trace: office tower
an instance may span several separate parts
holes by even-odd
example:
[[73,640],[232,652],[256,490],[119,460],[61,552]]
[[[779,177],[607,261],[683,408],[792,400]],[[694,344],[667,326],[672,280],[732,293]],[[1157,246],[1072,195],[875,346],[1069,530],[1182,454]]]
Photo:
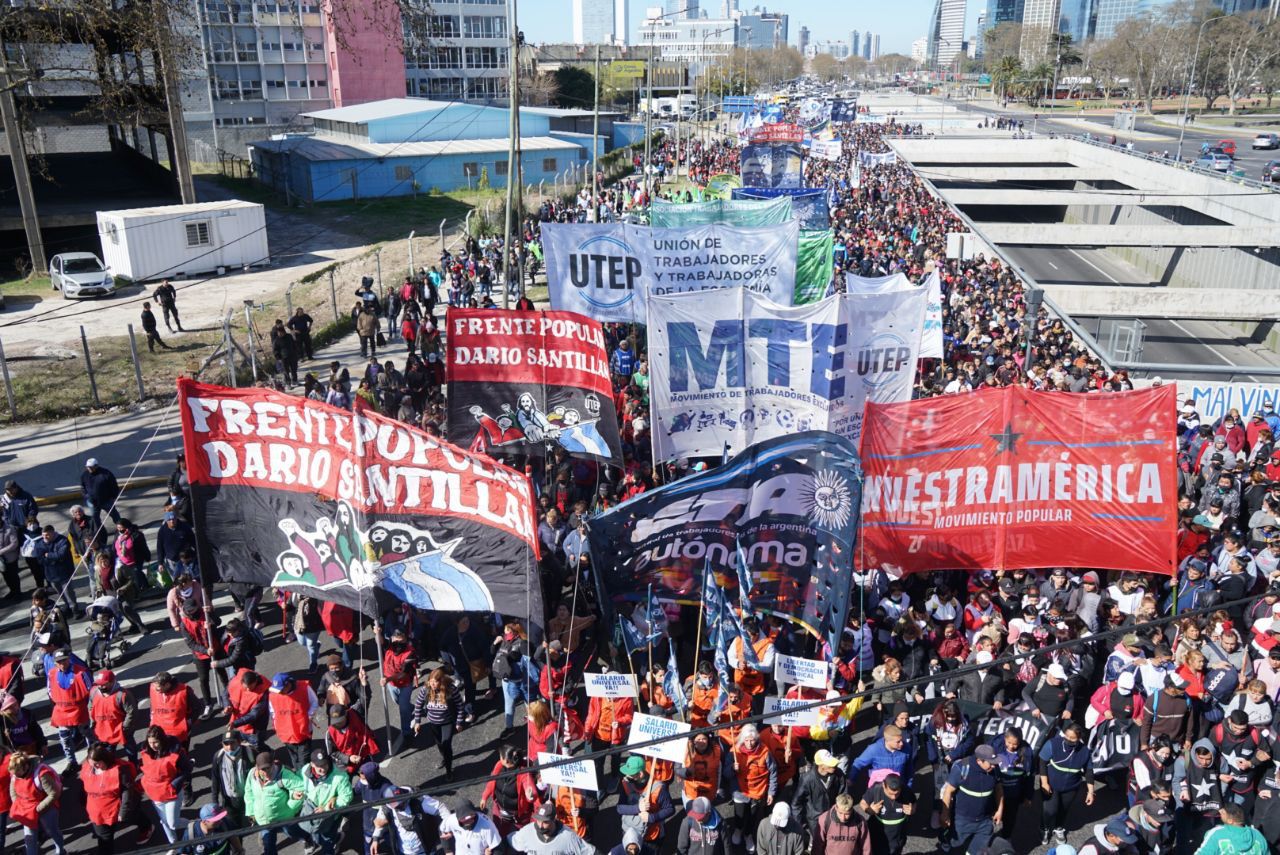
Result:
[[809,46],[810,38],[810,32],[807,26],[802,26],[799,31],[799,50],[802,55],[806,55]]
[[849,42],[850,52],[851,56],[861,56],[861,47],[860,32],[852,29]]
[[614,0],[572,0],[573,43],[582,45],[607,44],[615,38]]
[[875,33],[872,37],[872,47],[870,53],[866,58],[873,61],[879,58],[881,54],[880,47],[880,35]]
[[967,0],[936,0],[929,37],[929,62],[938,67],[948,67],[963,50],[967,9]]
[[614,0],[614,42],[618,45],[625,46],[630,44],[629,0]]
[[[993,23],[998,24],[1007,22],[1016,23],[1022,23],[1024,11],[1024,0],[997,0]],[[1130,2],[1133,0],[1122,0],[1122,2]]]

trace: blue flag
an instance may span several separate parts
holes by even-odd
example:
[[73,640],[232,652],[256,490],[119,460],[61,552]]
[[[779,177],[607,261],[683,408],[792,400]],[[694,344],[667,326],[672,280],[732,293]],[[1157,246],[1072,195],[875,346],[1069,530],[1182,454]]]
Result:
[[648,589],[645,606],[645,617],[646,631],[642,631],[632,618],[622,619],[619,623],[621,634],[621,642],[629,656],[646,648],[651,644],[662,638],[666,631],[666,615],[659,602],[654,599],[652,585]]
[[687,703],[679,673],[675,644],[671,642],[669,646],[669,656],[668,665],[663,684],[663,688],[668,697],[674,701],[677,711],[683,715],[687,708]]
[[747,565],[746,555],[739,541],[735,541],[736,553],[735,569],[737,574],[739,590],[739,601],[742,620],[735,620],[738,636],[741,640],[743,664],[757,671],[761,670],[760,662],[743,622],[747,616],[753,614],[753,609],[750,600],[751,580]]
[[726,599],[724,592],[717,584],[708,561],[704,569],[703,580],[703,593],[705,617],[707,624],[707,638],[713,650],[713,664],[718,676],[718,693],[710,714],[713,721],[726,708],[728,697],[728,687],[732,682],[728,659],[728,648],[737,634],[737,621]]

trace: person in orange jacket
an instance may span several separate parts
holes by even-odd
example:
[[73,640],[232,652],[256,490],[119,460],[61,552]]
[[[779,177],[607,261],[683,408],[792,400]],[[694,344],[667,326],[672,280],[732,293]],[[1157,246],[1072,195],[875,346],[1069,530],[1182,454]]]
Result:
[[[591,740],[592,751],[599,751],[626,744],[631,723],[635,712],[635,701],[631,698],[604,698],[594,697],[590,699],[587,718],[584,723],[584,735]],[[616,776],[619,766],[619,753],[615,752],[609,756],[609,775]],[[603,762],[599,762],[597,770],[599,774],[602,770]]]
[[595,794],[565,786],[551,787],[550,794],[554,802],[557,818],[567,827],[584,840],[588,840],[598,805]]
[[76,748],[82,740],[87,746],[90,720],[88,707],[89,697],[92,690],[92,676],[87,666],[66,648],[61,648],[53,655],[54,667],[48,670],[47,685],[50,699],[53,704],[50,722],[57,730],[62,750],[68,761],[67,775],[73,774],[80,767],[76,757]]
[[85,795],[86,809],[93,837],[98,841],[97,853],[113,853],[115,832],[131,820],[138,826],[137,843],[144,846],[150,839],[155,827],[147,811],[139,810],[139,795],[141,791],[138,769],[130,760],[118,758],[112,746],[100,742],[89,751],[87,768],[81,773],[81,782]]
[[698,733],[689,740],[684,762],[677,767],[676,775],[680,780],[682,802],[686,808],[697,798],[706,798],[713,804],[724,795],[725,781],[733,774],[728,765],[729,755],[719,740],[705,733]]
[[12,801],[8,817],[23,827],[23,836],[29,852],[38,851],[41,832],[52,841],[56,852],[66,853],[60,822],[60,801],[62,788],[53,769],[41,760],[18,751],[7,758]]
[[328,728],[326,734],[326,749],[334,763],[345,768],[349,776],[355,776],[359,766],[380,754],[376,738],[357,712],[339,704],[330,708]]
[[[738,827],[733,837],[735,841],[752,839],[760,822],[771,809],[776,797],[778,786],[778,770],[772,754],[754,724],[745,724],[740,727],[733,751],[733,764],[737,781],[737,790],[734,795],[734,818]],[[748,844],[748,849],[752,849],[754,844]]]
[[703,660],[697,666],[696,673],[685,681],[684,689],[688,703],[689,721],[694,729],[709,727],[708,717],[714,707],[720,689],[717,675],[711,661]]
[[744,691],[742,687],[736,684],[728,688],[726,706],[711,723],[722,726],[718,733],[719,737],[725,744],[727,750],[731,750],[737,743],[739,732],[739,726],[732,723],[746,718],[751,715],[751,696]]
[[524,751],[514,746],[506,745],[500,750],[499,758],[491,772],[491,778],[484,788],[478,807],[482,812],[487,810],[495,826],[504,839],[530,822],[537,804],[537,788],[532,774],[526,771],[499,779],[494,776],[526,766]]
[[742,622],[742,626],[751,640],[751,645],[758,663],[758,667],[750,664],[744,655],[743,638],[740,634],[730,646],[728,657],[729,664],[735,669],[733,676],[736,683],[742,686],[745,692],[752,697],[752,702],[762,709],[764,695],[770,676],[774,672],[775,650],[772,636],[762,630],[758,617],[749,614]]
[[798,770],[798,762],[803,753],[796,731],[801,728],[773,725],[764,730],[760,735],[762,741],[768,748],[777,766],[778,785],[780,789],[789,785],[796,777]]
[[659,662],[655,662],[651,669],[648,677],[640,687],[639,692],[641,699],[646,702],[646,708],[649,713],[655,715],[670,715],[675,709],[675,701],[667,695],[664,686],[667,669],[665,665]]

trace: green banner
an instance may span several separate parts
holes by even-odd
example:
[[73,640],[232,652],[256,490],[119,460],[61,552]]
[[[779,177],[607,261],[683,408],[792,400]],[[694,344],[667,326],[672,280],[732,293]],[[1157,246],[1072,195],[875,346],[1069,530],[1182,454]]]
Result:
[[650,210],[650,224],[655,227],[666,228],[682,228],[711,225],[725,225],[741,227],[755,227],[781,225],[793,219],[792,199],[784,196],[765,200],[716,200],[691,203],[674,203],[655,199]]
[[815,302],[824,297],[834,272],[833,252],[834,246],[834,234],[831,229],[820,231],[801,231],[799,236],[795,285],[793,304],[797,306]]
[[722,173],[709,177],[704,195],[708,199],[730,199],[733,188],[739,188],[743,185],[739,175]]

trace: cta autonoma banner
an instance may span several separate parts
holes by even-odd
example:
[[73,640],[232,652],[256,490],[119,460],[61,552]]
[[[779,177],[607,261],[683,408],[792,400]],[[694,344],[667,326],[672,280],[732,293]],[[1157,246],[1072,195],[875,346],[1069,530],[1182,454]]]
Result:
[[692,228],[662,229],[626,224],[544,224],[542,232],[550,299],[553,309],[576,312],[602,322],[647,323],[647,301],[649,297],[742,286],[784,305],[791,304],[795,281],[798,236],[798,224],[793,220],[779,225],[745,228],[717,225]]
[[858,524],[860,469],[855,445],[830,433],[813,431],[773,438],[759,443],[719,466],[645,493],[594,519],[589,530],[593,561],[603,588],[602,601],[634,600],[645,595],[651,585],[654,597],[699,603],[704,571],[709,568],[720,587],[735,592],[738,587],[737,561],[745,560],[753,606],[802,622],[822,638],[836,641],[846,621],[851,577],[849,570]]
[[886,405],[868,404],[861,448],[866,469],[863,511],[865,565],[914,572],[942,569],[1002,569],[1065,566],[1174,573],[1177,498],[1175,392],[1171,387],[1093,395],[1033,391],[1011,386]]
[[857,443],[861,432],[864,401],[907,401],[912,389],[926,298],[923,289],[871,295],[837,295],[804,306],[784,307],[739,288],[650,300],[649,342],[654,459],[721,455],[726,448],[736,452],[762,440],[808,430],[828,430]]
[[542,457],[550,445],[558,445],[570,454],[622,461],[607,353],[600,323],[572,312],[517,312],[449,307],[446,320],[449,387],[448,439],[473,451],[488,453],[531,453]]
[[259,388],[232,389],[179,379],[178,386],[186,460],[202,566],[223,579],[299,591],[376,615],[378,596],[389,594],[427,610],[495,612],[538,620],[542,616],[533,496],[528,479],[521,473],[373,412],[354,413],[310,400]]

